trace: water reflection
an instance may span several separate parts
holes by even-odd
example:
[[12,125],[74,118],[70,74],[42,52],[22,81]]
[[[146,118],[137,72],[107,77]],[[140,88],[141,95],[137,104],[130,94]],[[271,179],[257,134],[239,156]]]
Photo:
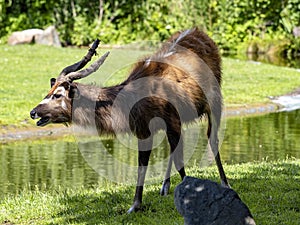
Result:
[[0,149],[1,170],[0,177],[0,194],[11,193],[17,193],[24,188],[33,189],[38,188],[42,190],[48,188],[62,186],[69,187],[86,185],[87,186],[98,182],[100,178],[83,160],[75,142],[71,142],[59,140],[46,140],[42,141],[23,142],[11,143],[7,145],[2,145]]
[[[117,158],[119,162],[127,163],[135,168],[137,161],[137,154],[135,151],[123,149],[122,144],[113,139],[104,139],[101,143],[105,146],[107,157],[101,155],[95,158],[96,147],[99,141],[91,141],[80,144],[88,145],[87,151],[89,151],[87,155],[79,151],[79,146],[77,142],[69,139],[67,140],[48,140],[26,141],[6,144],[2,144],[0,148],[0,166],[1,170],[0,177],[0,196],[9,193],[17,193],[26,187],[33,190],[36,186],[43,190],[44,189],[61,186],[62,187],[76,187],[97,185],[103,181],[103,176],[118,176],[121,179],[135,179],[136,174],[135,169],[128,173],[120,166],[120,163],[113,163],[112,158]],[[253,161],[259,161],[265,158],[272,160],[281,159],[285,159],[287,156],[292,157],[300,158],[300,110],[295,111],[268,114],[264,116],[233,118],[227,119],[225,135],[221,148],[221,153],[223,161],[232,164]],[[205,137],[206,126],[203,123],[200,132],[200,137],[197,143],[197,147],[188,163],[190,165],[199,164],[205,152],[207,141]],[[152,155],[150,164],[154,165],[157,161],[166,159],[168,155],[168,144],[164,138],[162,143],[155,148]],[[90,156],[98,167],[92,169],[85,159]],[[184,142],[190,143],[197,139],[189,132]],[[155,168],[158,174],[164,173],[166,165],[161,163],[160,167]],[[188,130],[198,129],[199,134],[199,126],[193,126]],[[189,149],[189,143],[184,147]],[[211,157],[206,161],[213,161]],[[97,170],[102,176],[100,176],[95,170]]]
[[285,159],[287,156],[292,157],[300,158],[300,110],[295,111],[269,114],[264,116],[238,118],[227,120],[227,126],[225,138],[221,150],[222,158],[229,163],[236,163],[254,161],[254,160],[259,161],[265,158],[272,160]]

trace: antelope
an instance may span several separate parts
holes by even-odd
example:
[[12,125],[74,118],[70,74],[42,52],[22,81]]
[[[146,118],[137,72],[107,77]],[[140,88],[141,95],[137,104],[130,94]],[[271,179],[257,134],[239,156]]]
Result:
[[[143,188],[149,159],[153,145],[153,135],[158,131],[164,129],[170,148],[170,156],[160,194],[167,195],[170,188],[170,173],[173,162],[182,179],[186,176],[183,157],[183,141],[181,136],[183,123],[190,123],[201,117],[206,117],[208,121],[207,135],[210,148],[214,154],[222,185],[229,188],[229,185],[221,161],[219,151],[218,131],[220,124],[222,109],[222,95],[220,90],[222,77],[221,70],[221,59],[217,46],[209,36],[197,28],[194,28],[175,33],[165,42],[157,52],[137,62],[127,78],[122,82],[114,86],[100,88],[94,85],[82,84],[74,81],[84,78],[98,70],[109,54],[109,51],[86,68],[82,69],[91,59],[95,54],[100,40],[96,40],[82,60],[63,69],[57,78],[51,78],[51,88],[46,96],[30,113],[31,119],[39,119],[36,126],[44,126],[50,123],[58,123],[75,124],[83,127],[96,126],[99,135],[132,132],[138,139],[138,170],[137,181],[133,204],[127,212],[130,213],[141,209]],[[158,117],[162,120],[153,120]]]

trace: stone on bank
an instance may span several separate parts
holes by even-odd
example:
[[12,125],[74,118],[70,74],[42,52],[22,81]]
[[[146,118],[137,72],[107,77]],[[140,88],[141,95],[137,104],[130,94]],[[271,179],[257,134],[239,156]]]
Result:
[[9,38],[8,39],[8,43],[9,45],[28,44],[33,43],[51,46],[61,47],[61,44],[58,33],[54,26],[51,26],[44,30],[40,29],[29,29],[21,31],[13,32]]
[[248,208],[241,200],[236,192],[232,189],[223,187],[215,182],[208,180],[204,180],[191,177],[185,177],[183,181],[175,188],[175,204],[178,211],[184,218],[185,224],[186,225],[255,225],[255,222]]

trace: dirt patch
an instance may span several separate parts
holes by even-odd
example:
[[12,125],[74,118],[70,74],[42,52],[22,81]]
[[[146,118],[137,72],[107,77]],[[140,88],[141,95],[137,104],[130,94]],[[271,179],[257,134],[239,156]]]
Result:
[[4,143],[14,141],[30,139],[35,138],[40,138],[51,137],[55,138],[60,137],[64,135],[70,135],[72,131],[68,128],[55,126],[56,127],[42,128],[29,127],[23,128],[14,128],[10,127],[5,129],[1,129],[0,138],[0,143]]
[[265,114],[275,112],[279,110],[280,106],[276,104],[272,104],[268,103],[270,104],[251,105],[246,105],[242,107],[238,107],[226,108],[224,111],[225,118],[226,117],[245,116],[249,116]]
[[285,95],[280,96],[272,98],[271,99],[272,102],[280,106],[280,110],[278,111],[290,111],[295,110],[300,108],[300,88],[298,88]]
[[300,87],[291,92],[283,96],[291,96],[300,95]]

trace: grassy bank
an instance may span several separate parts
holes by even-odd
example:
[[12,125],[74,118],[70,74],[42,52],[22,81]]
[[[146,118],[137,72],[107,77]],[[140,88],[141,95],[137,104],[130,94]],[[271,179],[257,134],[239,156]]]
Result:
[[[1,58],[0,61],[0,81],[1,85],[0,92],[1,96],[0,101],[0,126],[12,125],[18,127],[32,125],[35,123],[29,119],[29,112],[46,94],[49,89],[49,78],[57,76],[64,67],[80,59],[86,53],[86,49],[61,48],[33,45],[14,46],[0,45]],[[226,107],[238,107],[248,105],[263,104],[269,101],[267,97],[281,95],[291,91],[300,86],[300,72],[296,70],[269,65],[223,58],[223,92]],[[131,50],[113,50],[111,54],[99,72],[81,81],[87,83],[95,82],[109,85],[118,83],[125,77],[132,63],[143,55],[148,54],[148,52]],[[100,55],[106,50],[99,50]]]
[[[108,182],[93,188],[70,189],[56,188],[55,190],[41,191],[37,189],[33,191],[25,190],[20,194],[15,196],[8,196],[0,200],[0,223],[7,224],[148,224],[183,224],[183,220],[176,210],[173,201],[173,195],[175,184],[180,182],[179,176],[174,176],[172,182],[173,184],[170,195],[166,197],[159,196],[160,183],[146,186],[144,197],[144,210],[127,216],[126,211],[130,205],[134,191],[134,187],[121,185]],[[300,220],[300,185],[300,159],[287,159],[275,162],[268,162],[250,163],[238,165],[225,166],[232,188],[237,191],[242,200],[247,204],[255,219],[257,224],[264,225],[275,225],[279,224],[292,225],[296,225]],[[218,181],[218,175],[215,166],[202,169],[195,166],[187,170],[188,175]]]

